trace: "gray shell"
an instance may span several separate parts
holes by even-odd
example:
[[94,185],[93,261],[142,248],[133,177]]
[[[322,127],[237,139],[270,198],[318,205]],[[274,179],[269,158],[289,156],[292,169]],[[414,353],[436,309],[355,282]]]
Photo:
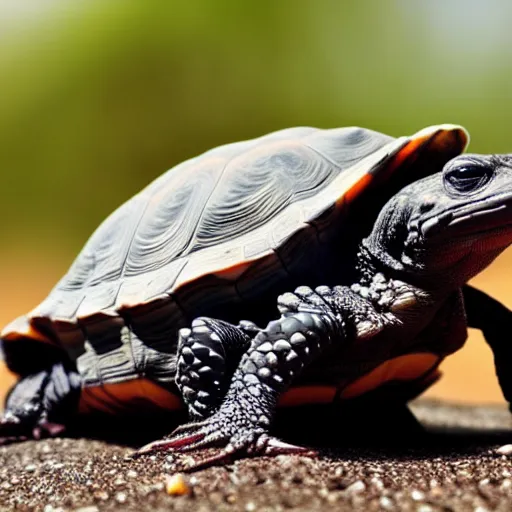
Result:
[[[187,161],[166,172],[110,215],[93,234],[69,270],[44,301],[24,318],[37,330],[47,332],[75,358],[83,353],[85,337],[99,354],[119,345],[127,323],[145,346],[169,353],[175,351],[175,339],[169,345],[169,336],[196,316],[210,314],[218,307],[230,308],[255,299],[294,272],[308,272],[308,250],[317,245],[324,226],[318,219],[345,200],[347,190],[359,194],[364,178],[380,170],[383,163],[411,141],[432,141],[440,132],[444,138],[434,150],[457,155],[466,143],[461,141],[461,129],[450,124],[426,129],[412,137],[396,139],[367,129],[347,128],[324,130],[306,127],[286,129],[256,139],[222,146]],[[15,321],[6,335],[17,330]],[[113,374],[122,372],[114,366]]]

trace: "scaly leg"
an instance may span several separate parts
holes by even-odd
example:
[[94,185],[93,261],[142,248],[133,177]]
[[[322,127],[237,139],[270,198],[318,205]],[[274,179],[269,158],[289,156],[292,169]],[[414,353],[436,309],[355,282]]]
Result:
[[4,444],[43,437],[54,437],[63,431],[68,418],[76,412],[81,389],[80,378],[76,370],[70,369],[60,363],[52,365],[49,370],[42,371],[23,377],[11,390],[6,400],[5,410],[0,420],[0,444]]
[[269,436],[269,428],[279,396],[306,365],[311,362],[320,351],[333,342],[342,343],[357,332],[348,327],[347,319],[350,315],[353,328],[358,320],[366,334],[374,334],[382,328],[382,319],[369,302],[346,287],[327,288],[319,287],[314,291],[307,287],[300,287],[295,292],[281,296],[279,305],[283,315],[279,320],[273,321],[254,337],[249,348],[243,356],[235,372],[229,389],[219,409],[211,416],[205,420],[185,425],[174,431],[170,439],[154,442],[140,449],[136,455],[161,450],[185,451],[214,446],[226,446],[218,455],[195,463],[190,469],[195,469],[231,458],[236,454],[258,454],[273,455],[279,453],[305,453],[307,449],[287,444]]
[[243,354],[247,349],[252,337],[260,330],[253,324],[244,320],[238,327],[222,321],[205,318],[197,318],[192,323],[191,329],[180,329],[177,354],[178,360],[176,379],[176,383],[188,408],[189,416],[192,420],[200,420],[212,415],[218,408],[226,392],[234,372]]

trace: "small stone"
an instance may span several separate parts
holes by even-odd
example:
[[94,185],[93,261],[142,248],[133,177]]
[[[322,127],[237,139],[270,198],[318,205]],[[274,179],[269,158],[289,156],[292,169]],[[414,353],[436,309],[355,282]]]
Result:
[[24,469],[28,472],[34,472],[36,469],[36,465],[32,464],[28,464]]
[[384,485],[382,480],[380,478],[376,477],[372,477],[371,480],[372,485],[380,491],[384,489]]
[[357,480],[357,481],[349,485],[345,490],[346,493],[351,494],[357,494],[364,491],[366,488],[366,486],[363,481],[359,480]]
[[91,505],[93,506],[87,506],[74,509],[74,512],[99,512],[99,508],[97,506]]
[[506,444],[496,449],[496,453],[507,456],[512,455],[512,444]]
[[269,352],[273,350],[273,346],[270,342],[266,342],[257,347],[257,350],[260,352]]
[[246,512],[253,512],[256,510],[256,506],[254,502],[251,501],[246,504],[245,509]]
[[386,510],[391,510],[395,507],[393,507],[393,501],[388,497],[384,496],[380,498],[379,503],[382,508]]
[[416,510],[416,512],[433,512],[434,509],[429,505],[425,504],[420,504]]
[[318,494],[320,497],[326,499],[329,494],[329,490],[325,487],[323,487],[319,489]]
[[191,490],[190,487],[182,473],[177,473],[173,475],[166,478],[166,486],[165,486],[167,494],[174,496],[181,496],[185,495],[190,494]]
[[126,474],[127,477],[130,478],[135,478],[139,475],[138,474],[137,472],[133,470],[129,470]]
[[94,493],[94,497],[97,499],[104,501],[108,500],[109,496],[109,494],[105,491],[98,491]]
[[127,494],[123,492],[120,492],[116,494],[115,498],[118,503],[125,503],[127,499]]
[[237,499],[235,495],[234,494],[230,494],[225,497],[226,501],[231,504],[235,503]]
[[420,501],[425,499],[425,494],[422,492],[418,490],[414,490],[411,492],[411,496],[414,501]]

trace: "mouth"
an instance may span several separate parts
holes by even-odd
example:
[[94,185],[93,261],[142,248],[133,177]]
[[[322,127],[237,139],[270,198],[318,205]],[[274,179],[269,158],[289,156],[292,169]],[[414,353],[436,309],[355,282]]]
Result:
[[491,200],[486,199],[461,206],[430,218],[423,222],[420,229],[423,236],[426,240],[433,239],[437,242],[456,241],[464,240],[468,241],[490,237],[505,236],[509,239],[508,243],[512,243],[512,194],[508,193],[499,195]]

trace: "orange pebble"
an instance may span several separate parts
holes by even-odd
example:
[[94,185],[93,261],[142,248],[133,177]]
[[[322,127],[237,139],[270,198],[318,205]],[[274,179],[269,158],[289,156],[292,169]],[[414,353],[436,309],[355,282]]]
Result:
[[190,487],[184,477],[180,472],[171,476],[168,476],[166,480],[166,491],[169,495],[176,496],[188,495],[191,491]]

